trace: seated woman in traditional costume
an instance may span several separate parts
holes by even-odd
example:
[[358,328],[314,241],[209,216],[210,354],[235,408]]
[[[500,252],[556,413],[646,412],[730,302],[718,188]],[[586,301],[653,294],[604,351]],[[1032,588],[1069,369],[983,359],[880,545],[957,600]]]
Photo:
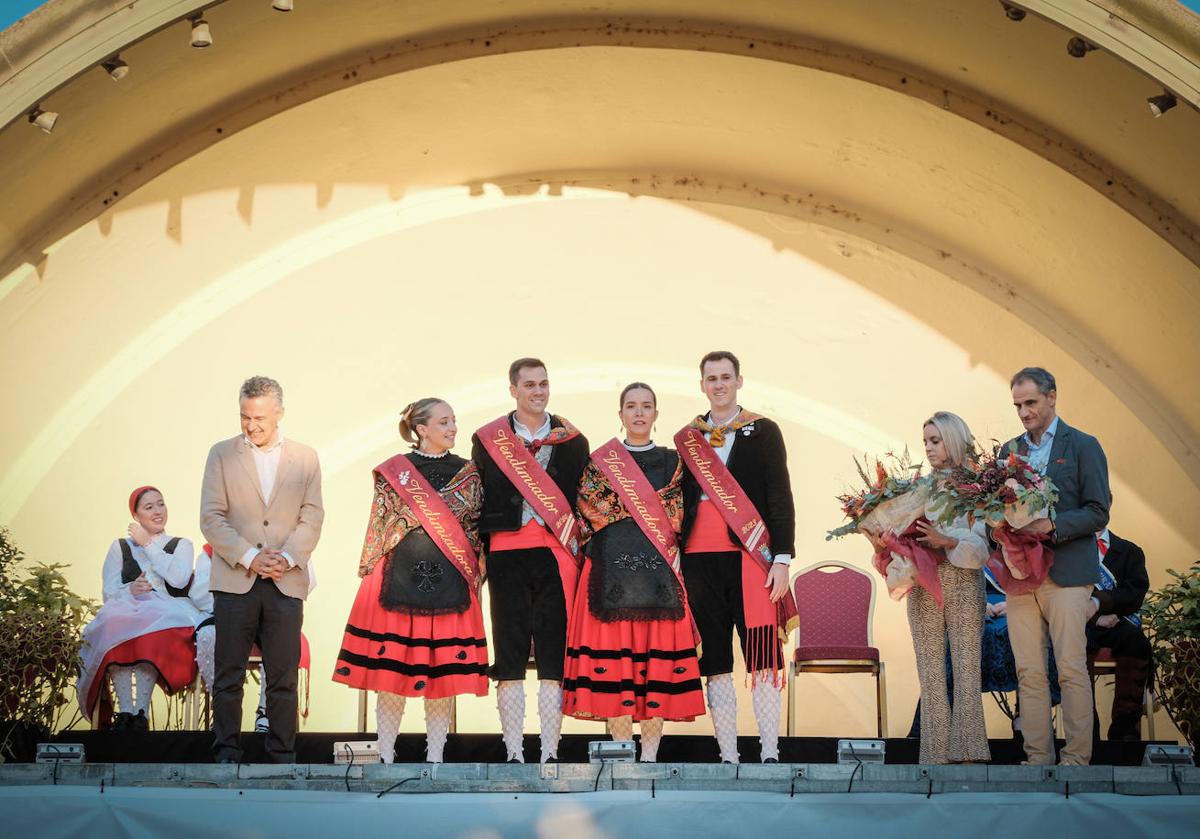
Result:
[[460,694],[487,695],[487,650],[478,590],[482,577],[478,523],[482,502],[482,484],[474,464],[450,452],[457,434],[454,412],[444,400],[429,397],[407,405],[400,420],[400,435],[415,447],[409,454],[396,454],[373,471],[375,490],[359,571],[362,581],[350,614],[332,679],[354,688],[378,692],[376,710],[379,751],[383,762],[393,762],[396,739],[407,697],[424,697],[428,762],[441,763],[450,723],[453,697]]
[[581,480],[578,506],[591,532],[568,629],[563,712],[583,719],[607,719],[613,739],[632,740],[632,720],[641,722],[641,761],[655,762],[665,720],[690,720],[704,714],[705,704],[696,651],[698,640],[680,575],[678,535],[682,524],[682,464],[675,450],[654,445],[650,434],[658,414],[655,393],[647,384],[633,383],[621,391],[619,416],[627,434],[623,443],[615,438],[592,453]]
[[128,504],[133,520],[128,529],[128,538],[117,539],[110,547],[102,568],[103,606],[84,630],[80,680],[77,685],[78,700],[85,717],[107,723],[113,711],[108,691],[102,689],[105,677],[110,679],[119,709],[112,727],[117,730],[148,730],[147,712],[156,682],[169,694],[183,689],[194,680],[196,673],[193,633],[202,616],[187,597],[193,571],[193,545],[186,539],[169,536],[165,530],[169,513],[161,492],[146,485],[132,492]]

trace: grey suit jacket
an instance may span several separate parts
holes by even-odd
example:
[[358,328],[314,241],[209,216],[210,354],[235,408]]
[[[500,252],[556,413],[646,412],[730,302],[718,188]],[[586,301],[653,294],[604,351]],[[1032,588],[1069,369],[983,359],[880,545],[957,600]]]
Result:
[[[1108,525],[1110,492],[1106,455],[1096,438],[1070,426],[1060,417],[1057,431],[1053,441],[1046,473],[1056,486],[1059,494],[1055,517],[1054,560],[1048,576],[1061,587],[1093,585],[1100,580],[1095,535]],[[1016,443],[1020,454],[1028,455],[1028,446],[1023,435],[1009,442]]]

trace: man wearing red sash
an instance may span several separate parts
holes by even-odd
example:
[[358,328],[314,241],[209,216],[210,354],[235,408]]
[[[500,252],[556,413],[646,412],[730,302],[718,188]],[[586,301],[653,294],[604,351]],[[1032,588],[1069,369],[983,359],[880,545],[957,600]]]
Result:
[[782,640],[795,624],[795,605],[788,587],[788,570],[794,550],[795,515],[783,439],[776,423],[739,407],[736,394],[742,385],[739,360],[728,351],[713,351],[701,359],[701,388],[710,402],[710,413],[698,417],[674,437],[685,468],[682,570],[688,597],[702,639],[701,674],[706,677],[709,704],[722,761],[737,764],[736,693],[733,681],[732,631],[738,631],[752,689],[752,701],[760,735],[762,762],[777,762],[781,701]]
[[577,486],[589,456],[589,443],[567,420],[548,414],[549,385],[545,364],[536,358],[520,358],[509,367],[510,393],[516,401],[516,410],[480,428],[473,437],[472,458],[483,478],[484,501],[479,530],[486,543],[494,658],[491,675],[497,682],[497,702],[509,762],[523,762],[524,680],[532,646],[539,682],[538,699],[542,763],[556,759],[562,716],[562,692],[567,624],[577,582],[581,547],[576,507]]

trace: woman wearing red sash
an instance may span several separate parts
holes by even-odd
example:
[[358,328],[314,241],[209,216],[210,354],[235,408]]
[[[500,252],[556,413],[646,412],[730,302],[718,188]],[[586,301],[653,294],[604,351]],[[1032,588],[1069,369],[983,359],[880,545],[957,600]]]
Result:
[[689,720],[704,714],[705,705],[696,652],[694,626],[678,569],[679,555],[677,538],[682,522],[682,464],[676,451],[653,444],[650,431],[658,414],[654,391],[644,383],[631,383],[621,392],[619,416],[627,434],[624,443],[613,440],[593,453],[580,482],[578,506],[591,531],[568,630],[563,712],[580,718],[607,719],[613,739],[632,740],[632,720],[641,724],[642,761],[655,762],[665,720]]
[[453,409],[443,400],[428,397],[407,405],[400,420],[400,435],[415,446],[411,453],[393,457],[374,469],[375,491],[359,571],[362,581],[347,624],[333,679],[350,687],[377,692],[376,716],[380,759],[391,764],[406,697],[424,697],[428,762],[441,763],[450,723],[453,697],[459,694],[487,695],[487,649],[478,594],[478,519],[482,501],[482,486],[474,464],[450,453],[457,433]]
[[[982,698],[981,654],[985,600],[981,571],[988,557],[985,523],[981,520],[970,523],[965,515],[946,526],[935,525],[936,515],[928,504],[925,515],[902,534],[866,533],[876,550],[876,567],[885,569],[894,551],[914,559],[918,568],[918,583],[907,594],[907,612],[913,640],[920,687],[920,764],[935,764],[986,761],[990,759]],[[965,421],[953,413],[938,411],[927,420],[923,429],[926,456],[934,473],[961,465],[974,449],[974,439]],[[945,659],[947,641],[952,667],[954,697],[952,707],[948,698]]]
[[148,706],[156,683],[172,694],[192,683],[196,673],[193,633],[202,616],[187,598],[193,570],[193,546],[189,540],[166,535],[168,512],[162,495],[155,487],[145,486],[135,489],[129,498],[129,510],[133,520],[128,529],[129,537],[113,541],[103,565],[103,606],[84,630],[80,680],[77,685],[80,708],[89,720],[99,702],[101,724],[107,722],[112,710],[108,691],[101,689],[106,676],[111,682],[119,710],[112,727],[116,730],[148,730]]

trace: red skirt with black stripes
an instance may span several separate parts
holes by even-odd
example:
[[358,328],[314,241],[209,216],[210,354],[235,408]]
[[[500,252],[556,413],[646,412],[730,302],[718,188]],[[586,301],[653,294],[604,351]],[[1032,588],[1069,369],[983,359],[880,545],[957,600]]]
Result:
[[463,694],[488,695],[488,657],[481,610],[476,593],[472,591],[470,607],[462,613],[425,615],[386,610],[380,605],[379,596],[386,562],[381,561],[362,581],[349,617],[332,679],[357,689],[388,692],[408,697],[443,698]]
[[685,606],[684,618],[678,620],[622,621],[604,622],[595,617],[587,605],[592,560],[587,558],[582,570],[569,626],[564,681],[564,713],[578,718],[603,719],[631,715],[635,721],[653,718],[689,721],[705,713],[705,703],[690,615]]

